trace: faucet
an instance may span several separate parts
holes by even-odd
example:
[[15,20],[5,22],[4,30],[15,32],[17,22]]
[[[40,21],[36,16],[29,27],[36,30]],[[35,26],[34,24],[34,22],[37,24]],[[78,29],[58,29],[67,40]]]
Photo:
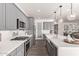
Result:
[[14,36],[18,35],[18,32],[13,32],[12,36]]
[[27,30],[25,33],[26,36],[27,32]]

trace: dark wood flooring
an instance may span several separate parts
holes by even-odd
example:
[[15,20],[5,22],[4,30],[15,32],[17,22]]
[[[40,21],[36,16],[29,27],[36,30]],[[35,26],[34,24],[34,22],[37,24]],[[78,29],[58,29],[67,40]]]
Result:
[[28,51],[28,55],[26,56],[48,56],[48,54],[47,50],[45,46],[46,44],[44,40],[36,40],[35,45],[31,47]]

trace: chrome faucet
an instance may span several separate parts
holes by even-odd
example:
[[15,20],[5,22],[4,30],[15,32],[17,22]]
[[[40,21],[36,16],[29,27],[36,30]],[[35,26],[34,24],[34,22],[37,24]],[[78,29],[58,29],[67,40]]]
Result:
[[12,36],[14,36],[18,35],[18,32],[13,32]]
[[26,36],[27,32],[27,30],[25,33]]

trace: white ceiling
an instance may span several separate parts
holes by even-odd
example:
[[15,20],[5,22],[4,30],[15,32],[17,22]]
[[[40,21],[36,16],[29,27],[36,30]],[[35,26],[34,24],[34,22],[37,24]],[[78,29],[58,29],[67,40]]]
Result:
[[[64,17],[68,15],[69,15],[70,11],[70,3],[17,3],[16,5],[21,9],[23,10],[26,15],[31,16],[37,18],[44,19],[48,19],[49,18],[50,19],[55,17],[55,14],[52,12],[56,11],[57,13],[56,17],[57,16],[58,19],[60,15],[59,16],[60,12],[59,5],[60,5],[64,6],[62,8],[62,17]],[[77,14],[78,16],[79,14],[79,10],[78,12],[79,8],[79,4],[77,3],[75,4],[73,4],[73,13]]]

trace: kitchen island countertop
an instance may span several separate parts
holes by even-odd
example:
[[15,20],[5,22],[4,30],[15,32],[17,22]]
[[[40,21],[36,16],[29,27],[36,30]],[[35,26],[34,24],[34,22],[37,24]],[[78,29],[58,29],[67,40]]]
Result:
[[77,44],[73,44],[65,43],[64,41],[65,37],[60,35],[56,36],[56,35],[45,34],[46,38],[47,36],[47,41],[50,42],[51,41],[57,48],[57,55],[60,56],[79,56],[79,45]]

